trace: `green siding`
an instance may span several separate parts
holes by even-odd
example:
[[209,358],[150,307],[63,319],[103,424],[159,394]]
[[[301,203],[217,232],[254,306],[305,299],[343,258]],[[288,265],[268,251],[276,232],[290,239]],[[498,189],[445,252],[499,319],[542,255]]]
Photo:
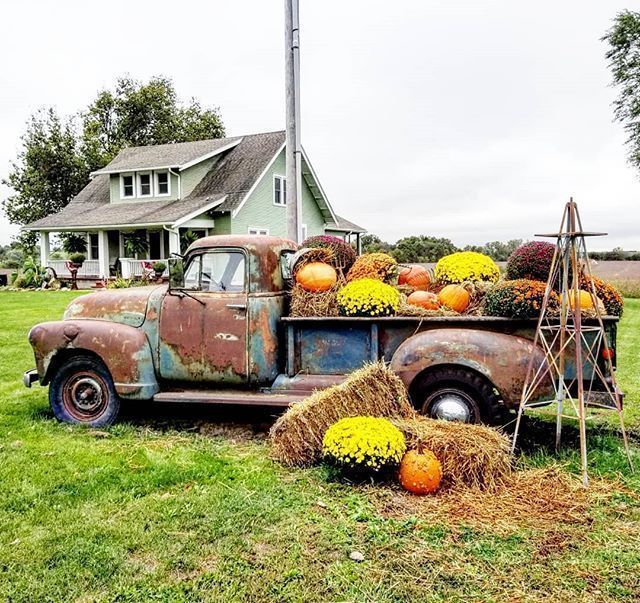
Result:
[[[273,205],[273,175],[285,176],[286,172],[285,161],[285,154],[284,149],[260,181],[245,203],[236,217],[232,219],[231,228],[233,234],[247,234],[249,228],[267,228],[270,235],[286,236],[286,207]],[[307,184],[303,181],[302,202],[302,223],[307,225],[307,236],[324,234],[324,218]],[[218,222],[216,222],[216,232],[218,232]]]
[[214,230],[212,234],[218,235],[225,234],[232,234],[231,223],[231,215],[228,213],[221,215],[216,215],[214,218],[215,225]]
[[199,183],[214,164],[218,162],[219,156],[216,156],[212,158],[201,162],[181,172],[182,182],[182,198],[186,198],[194,189],[198,183]]

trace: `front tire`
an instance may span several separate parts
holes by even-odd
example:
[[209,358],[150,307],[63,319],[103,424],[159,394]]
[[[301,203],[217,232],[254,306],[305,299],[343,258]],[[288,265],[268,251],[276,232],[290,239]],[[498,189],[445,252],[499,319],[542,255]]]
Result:
[[52,410],[56,418],[60,421],[94,427],[102,427],[110,425],[116,420],[120,406],[120,402],[114,387],[112,378],[108,370],[100,360],[87,356],[78,356],[70,359],[60,366],[51,381],[49,389],[49,399]]
[[444,368],[432,370],[420,378],[413,390],[412,398],[418,411],[431,418],[458,421],[468,423],[476,423],[499,424],[503,422],[505,417],[505,409],[499,396],[489,382],[481,376],[470,370],[459,368]]

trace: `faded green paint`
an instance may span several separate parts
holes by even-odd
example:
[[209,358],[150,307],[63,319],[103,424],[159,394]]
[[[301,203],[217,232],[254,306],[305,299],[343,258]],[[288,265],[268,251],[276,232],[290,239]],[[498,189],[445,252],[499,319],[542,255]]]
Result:
[[231,225],[231,214],[226,212],[225,214],[215,215],[214,219],[215,223],[215,226],[213,234],[217,235],[228,234],[232,234]]
[[[281,236],[286,236],[286,206],[276,206],[273,201],[274,195],[274,175],[286,176],[285,154],[283,150],[263,177],[242,207],[237,216],[232,219],[231,228],[232,234],[247,234],[250,228],[268,229],[270,235]],[[307,225],[307,232],[308,236],[324,234],[324,218],[307,184],[303,181],[302,202],[302,223]],[[218,223],[216,218],[216,234],[218,231]]]
[[[120,181],[120,174],[110,174],[110,201],[113,203],[128,203],[154,201],[169,201],[178,199],[178,193],[179,187],[178,178],[175,174],[170,174],[171,183],[170,188],[170,195],[142,197],[121,198]],[[142,173],[149,173],[143,170]],[[136,188],[137,186],[137,176],[136,178]]]

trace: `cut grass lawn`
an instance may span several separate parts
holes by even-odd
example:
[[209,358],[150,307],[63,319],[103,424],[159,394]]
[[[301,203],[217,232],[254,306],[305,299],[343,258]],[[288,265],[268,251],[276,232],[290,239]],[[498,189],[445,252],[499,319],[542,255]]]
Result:
[[[96,431],[60,424],[51,417],[44,388],[24,389],[20,374],[34,364],[25,334],[34,323],[58,318],[75,293],[24,293],[0,292],[0,600],[23,601],[635,601],[640,600],[640,475],[628,472],[618,436],[608,420],[590,430],[590,472],[611,494],[595,496],[586,522],[573,525],[513,525],[511,529],[437,521],[420,511],[419,499],[409,499],[396,490],[378,486],[352,486],[336,481],[327,469],[288,470],[272,462],[259,424],[265,417],[238,425],[252,410],[223,415],[236,424],[218,422],[222,412],[214,409],[173,412],[148,407],[136,415],[133,411],[108,431]],[[640,300],[629,300],[619,333],[620,382],[627,393],[625,414],[634,437],[634,455],[639,466],[638,439],[640,432]],[[563,462],[572,471],[579,465],[574,428],[565,429],[567,445],[558,458],[534,440],[552,441],[551,430],[544,421],[529,421],[525,464],[544,466]],[[365,554],[361,564],[348,559],[354,549]]]

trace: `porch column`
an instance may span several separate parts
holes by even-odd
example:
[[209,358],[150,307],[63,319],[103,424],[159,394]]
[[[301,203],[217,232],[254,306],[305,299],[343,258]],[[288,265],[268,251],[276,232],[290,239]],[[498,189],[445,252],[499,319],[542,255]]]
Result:
[[180,241],[178,231],[169,231],[169,250],[170,254],[175,253],[180,254]]
[[98,249],[99,271],[99,276],[102,278],[107,278],[110,276],[109,267],[109,248],[107,231],[101,230],[98,233]]
[[40,234],[40,263],[43,268],[47,266],[49,258],[50,252],[50,247],[49,232],[41,231]]

